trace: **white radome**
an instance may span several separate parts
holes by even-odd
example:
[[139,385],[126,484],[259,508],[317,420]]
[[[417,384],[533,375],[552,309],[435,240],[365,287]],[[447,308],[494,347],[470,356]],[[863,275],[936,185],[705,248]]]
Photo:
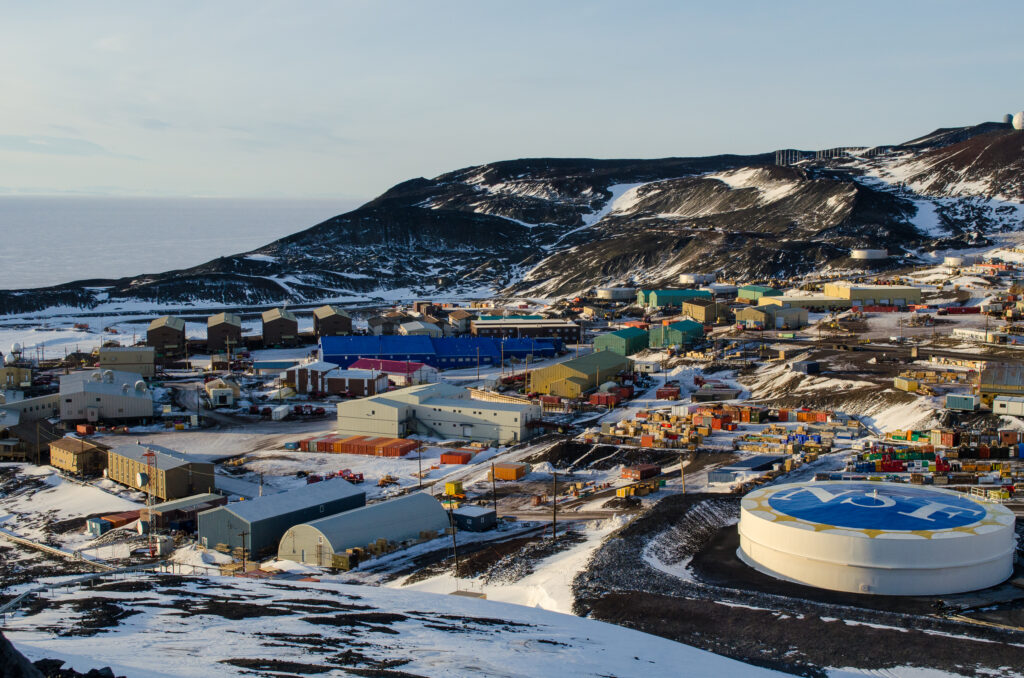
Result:
[[1024,130],[1024,111],[1019,111],[1013,116],[1012,121],[1012,125],[1014,129],[1019,130]]
[[836,481],[785,484],[758,489],[742,498],[737,557],[755,569],[781,579],[815,587],[846,592],[885,595],[941,595],[977,590],[1000,584],[1013,574],[1015,515],[1001,504],[984,502],[956,492],[906,484],[858,481]]

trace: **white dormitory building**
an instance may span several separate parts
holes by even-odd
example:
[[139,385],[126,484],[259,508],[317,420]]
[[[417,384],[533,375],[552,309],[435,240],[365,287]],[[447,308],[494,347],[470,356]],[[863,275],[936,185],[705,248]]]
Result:
[[530,403],[491,402],[473,399],[468,390],[442,382],[409,387],[379,395],[338,404],[338,429],[341,434],[398,437],[414,434],[510,444],[528,439],[532,434],[531,422],[541,419],[541,406]]
[[136,373],[116,371],[107,369],[76,372],[61,377],[59,392],[61,420],[67,422],[117,422],[150,418],[154,416],[153,396],[140,375]]

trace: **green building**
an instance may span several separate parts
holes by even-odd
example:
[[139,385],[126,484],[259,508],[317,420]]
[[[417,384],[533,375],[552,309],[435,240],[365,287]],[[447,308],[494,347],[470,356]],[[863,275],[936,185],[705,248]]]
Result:
[[698,322],[691,320],[682,320],[666,326],[652,326],[649,332],[649,348],[661,348],[678,344],[684,345],[694,343],[703,339],[704,335],[704,327]]
[[752,303],[756,304],[762,297],[771,296],[783,296],[783,291],[772,287],[757,285],[746,285],[739,288],[738,293],[738,298],[747,300]]
[[596,337],[594,341],[594,351],[611,351],[623,356],[632,355],[647,348],[649,343],[648,332],[634,327],[629,327]]
[[686,301],[697,299],[710,299],[714,296],[709,290],[687,289],[663,289],[659,290],[641,289],[637,293],[637,305],[643,307],[651,307],[680,306]]

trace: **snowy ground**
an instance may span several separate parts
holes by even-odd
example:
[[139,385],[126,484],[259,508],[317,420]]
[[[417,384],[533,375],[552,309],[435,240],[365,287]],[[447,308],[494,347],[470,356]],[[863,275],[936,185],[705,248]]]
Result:
[[79,671],[110,665],[116,675],[170,677],[253,675],[250,670],[346,676],[345,667],[381,670],[400,668],[404,675],[443,676],[631,676],[678,675],[682,666],[688,675],[762,676],[778,674],[657,637],[608,624],[519,605],[415,591],[309,582],[265,582],[224,578],[184,581],[157,578],[147,586],[81,589],[53,594],[47,605],[10,619],[4,633],[29,659],[60,658]]

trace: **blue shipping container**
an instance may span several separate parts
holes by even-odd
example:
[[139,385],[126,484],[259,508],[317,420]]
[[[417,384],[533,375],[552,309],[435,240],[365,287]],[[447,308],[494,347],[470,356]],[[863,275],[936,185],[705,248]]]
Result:
[[111,529],[112,525],[109,521],[98,518],[92,518],[87,521],[87,533],[95,537],[98,537]]

